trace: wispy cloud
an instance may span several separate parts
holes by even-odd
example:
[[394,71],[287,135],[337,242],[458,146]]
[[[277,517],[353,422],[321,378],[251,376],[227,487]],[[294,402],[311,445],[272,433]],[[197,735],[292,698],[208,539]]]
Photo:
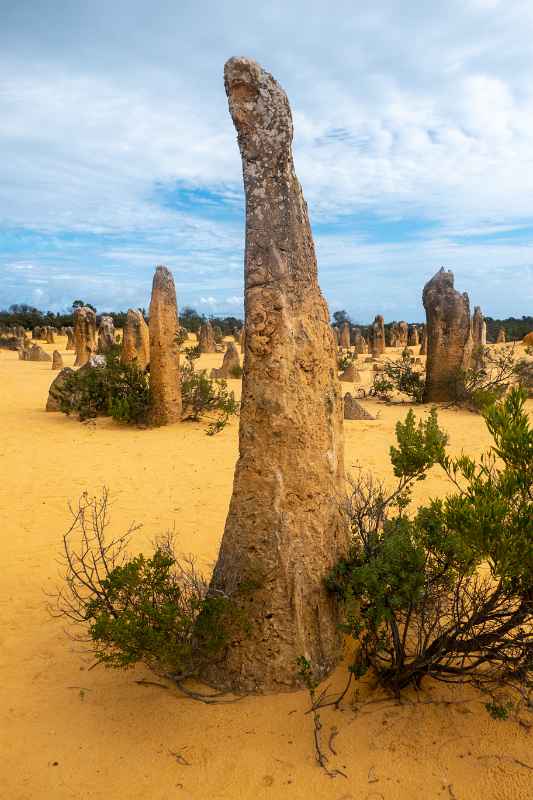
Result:
[[457,283],[491,314],[530,313],[532,294],[533,91],[531,87],[533,7],[528,0],[452,0],[441,7],[414,0],[408,4],[390,0],[365,8],[340,0],[333,13],[318,2],[271,3],[255,7],[237,0],[202,7],[191,3],[146,5],[139,2],[50,4],[45,13],[35,0],[5,12],[0,33],[0,147],[0,305],[34,299],[38,280],[40,302],[58,308],[80,295],[100,308],[147,305],[153,265],[164,262],[174,271],[182,305],[214,300],[208,306],[236,310],[242,303],[243,200],[240,159],[222,85],[222,66],[228,55],[244,53],[258,59],[286,88],[294,111],[296,164],[315,228],[322,286],[332,306],[339,303],[357,317],[369,319],[378,309],[396,317],[420,315],[421,285],[442,263],[456,271]]

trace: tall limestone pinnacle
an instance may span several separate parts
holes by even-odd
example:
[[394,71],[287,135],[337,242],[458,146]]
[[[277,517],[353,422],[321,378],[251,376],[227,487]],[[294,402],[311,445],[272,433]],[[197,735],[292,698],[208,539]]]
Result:
[[274,691],[298,685],[296,657],[306,655],[319,675],[325,674],[339,659],[340,645],[335,604],[324,588],[324,576],[348,545],[348,532],[338,501],[344,491],[342,396],[337,374],[336,345],[329,321],[329,311],[318,286],[316,259],[306,205],[294,170],[291,147],[293,131],[291,112],[286,94],[273,77],[252,60],[234,57],[225,64],[225,85],[242,159],[246,204],[245,292],[245,348],[238,458],[231,501],[212,586],[233,593],[236,601],[244,609],[251,629],[233,637],[222,664],[215,669],[214,681],[248,691]]
[[423,292],[423,304],[426,311],[427,350],[426,377],[424,402],[445,402],[454,400],[461,391],[461,377],[463,372],[470,367],[473,347],[469,299],[466,293],[461,294],[454,287],[454,274],[442,268],[425,286]]
[[154,276],[149,314],[150,366],[150,395],[149,420],[152,425],[161,426],[180,421],[182,404],[179,359],[179,346],[176,339],[179,325],[175,286],[172,274],[165,266],[157,266]]

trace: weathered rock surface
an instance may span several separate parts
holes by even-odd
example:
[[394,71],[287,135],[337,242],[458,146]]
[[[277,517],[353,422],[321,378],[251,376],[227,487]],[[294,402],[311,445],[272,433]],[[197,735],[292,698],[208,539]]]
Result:
[[471,366],[472,342],[469,297],[466,293],[462,294],[455,290],[453,273],[442,268],[425,286],[423,292],[423,302],[426,313],[427,347],[426,380],[424,398],[425,402],[443,402],[452,401],[461,394],[462,386],[461,374]]
[[107,315],[103,315],[100,320],[100,323],[98,329],[98,343],[97,352],[100,354],[106,354],[115,346],[115,331],[113,318]]
[[408,323],[404,321],[400,321],[398,324],[398,346],[405,347],[408,343]]
[[305,654],[319,675],[325,675],[341,656],[335,604],[324,588],[324,576],[347,547],[348,536],[339,501],[344,492],[342,401],[337,375],[336,348],[327,306],[318,286],[316,258],[305,202],[294,169],[291,150],[293,128],[288,99],[276,81],[255,62],[237,57],[225,65],[225,84],[242,158],[246,201],[245,299],[246,317],[246,347],[239,435],[239,452],[230,507],[212,585],[234,593],[234,599],[244,610],[251,627],[247,633],[236,633],[220,666],[215,667],[214,681],[248,690],[269,691],[298,686],[296,658]]
[[58,370],[63,369],[63,365],[64,367],[62,356],[58,350],[54,350],[52,356],[52,370]]
[[419,333],[417,325],[413,325],[409,328],[408,342],[409,347],[415,347],[419,345]]
[[529,347],[533,346],[533,331],[531,332],[530,332],[524,336],[522,340],[522,344],[527,347]]
[[499,329],[497,336],[496,343],[505,343],[506,341],[506,332],[504,328],[503,327]]
[[217,369],[212,369],[211,374],[211,378],[224,379],[238,377],[235,373],[240,370],[240,360],[238,350],[233,342],[228,342],[221,367]]
[[61,410],[60,405],[60,401],[66,380],[69,376],[74,374],[76,371],[68,367],[61,370],[55,378],[49,388],[49,393],[46,405],[46,411],[55,412]]
[[358,400],[349,393],[344,394],[343,407],[344,405],[344,419],[351,420],[373,420],[376,418],[367,411],[358,401]]
[[198,340],[200,351],[202,353],[216,353],[216,343],[213,329],[208,319],[206,322],[202,324],[199,331]]
[[49,326],[46,329],[46,343],[49,344],[54,344],[55,342],[55,335],[54,337],[55,332],[53,327]]
[[83,366],[96,351],[96,314],[93,309],[86,307],[80,307],[75,309],[74,314],[74,341],[76,356],[74,366]]
[[427,337],[426,328],[424,328],[422,332],[420,347],[420,352],[419,350],[420,355],[426,355],[427,349]]
[[182,404],[179,359],[179,346],[176,339],[179,323],[175,287],[172,274],[165,266],[157,266],[154,276],[149,315],[150,363],[150,397],[149,420],[156,427],[180,421]]
[[141,311],[133,309],[129,309],[127,313],[126,320],[124,327],[121,354],[121,360],[123,364],[136,363],[139,368],[144,371],[150,361],[150,349],[149,330]]

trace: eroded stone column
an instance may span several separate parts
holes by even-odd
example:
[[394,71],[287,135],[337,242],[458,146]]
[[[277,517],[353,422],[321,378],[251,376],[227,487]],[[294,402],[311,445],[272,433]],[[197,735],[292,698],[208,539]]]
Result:
[[121,354],[121,360],[123,364],[131,363],[135,363],[143,372],[150,361],[149,329],[140,310],[129,309],[127,313],[126,320],[124,327]]
[[202,324],[199,331],[198,340],[200,352],[205,353],[216,353],[216,342],[213,328],[208,320]]
[[115,346],[115,331],[113,317],[104,314],[101,318],[98,330],[98,353],[103,354],[107,353]]
[[82,366],[87,363],[93,354],[96,353],[96,313],[90,307],[80,307],[75,309],[74,314],[74,331],[73,335],[76,354],[74,366]]
[[480,306],[475,306],[472,321],[472,336],[473,340],[472,359],[472,364],[475,369],[482,369],[484,365],[484,318]]
[[172,274],[165,266],[157,266],[154,276],[149,314],[150,365],[150,399],[149,420],[153,426],[162,426],[180,421],[182,404],[179,359],[179,346],[176,340],[179,324],[175,287]]
[[471,366],[472,342],[469,297],[466,293],[462,294],[455,290],[453,273],[442,268],[425,286],[423,292],[423,304],[426,311],[427,352],[425,393],[423,398],[427,402],[445,402],[455,400],[462,393],[462,373]]
[[385,332],[383,316],[377,315],[375,318],[370,330],[370,351],[373,357],[378,357],[384,353],[385,349]]
[[291,148],[293,129],[288,97],[272,76],[251,60],[233,57],[225,66],[225,84],[242,158],[246,201],[245,295],[246,327],[243,385],[239,437],[239,451],[230,506],[212,585],[234,594],[249,623],[250,631],[234,635],[223,663],[214,669],[216,682],[252,691],[273,691],[297,686],[297,656],[307,656],[318,675],[324,675],[339,659],[340,645],[336,608],[324,585],[324,576],[347,547],[348,533],[338,501],[344,492],[344,480],[341,389],[337,376],[336,348],[326,303],[318,287],[316,259],[306,206],[294,169]]
[[349,349],[351,345],[350,338],[350,323],[346,321],[341,324],[339,334],[339,346],[343,349]]

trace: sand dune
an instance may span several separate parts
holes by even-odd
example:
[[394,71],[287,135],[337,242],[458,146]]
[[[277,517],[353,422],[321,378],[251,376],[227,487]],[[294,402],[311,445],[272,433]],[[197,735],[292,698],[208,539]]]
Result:
[[[245,698],[231,705],[204,706],[162,686],[145,668],[119,672],[91,668],[92,656],[65,636],[62,623],[47,616],[45,592],[55,585],[60,538],[69,523],[68,504],[86,490],[94,494],[107,485],[112,499],[112,529],[118,533],[134,521],[144,524],[132,542],[132,550],[148,549],[154,535],[175,528],[179,549],[194,554],[207,572],[216,556],[226,515],[237,452],[237,422],[213,438],[205,435],[205,424],[189,423],[146,431],[121,427],[106,418],[84,424],[44,410],[48,386],[55,375],[47,363],[18,362],[17,353],[0,350],[0,528],[2,539],[2,591],[0,597],[0,700],[1,728],[0,797],[9,800],[79,799],[242,800],[269,798],[344,800],[490,800],[527,800],[533,796],[533,733],[515,723],[492,721],[477,693],[428,683],[421,695],[407,694],[402,706],[389,699],[366,704],[381,697],[365,687],[358,698],[348,698],[343,710],[324,709],[322,718],[325,742],[331,741],[330,766],[346,773],[331,780],[315,763],[312,725],[306,693]],[[407,407],[364,403],[379,419],[345,424],[347,468],[360,464],[385,480],[393,480],[387,456],[397,420],[404,417]],[[490,442],[482,418],[469,412],[442,409],[439,420],[450,436],[450,450],[478,455]],[[436,471],[417,490],[419,499],[445,492],[447,483]],[[65,338],[44,348],[61,350],[66,366],[72,365],[74,353],[65,351]],[[203,355],[199,366],[220,366],[222,355]],[[340,687],[346,674],[341,667],[330,681]]]

